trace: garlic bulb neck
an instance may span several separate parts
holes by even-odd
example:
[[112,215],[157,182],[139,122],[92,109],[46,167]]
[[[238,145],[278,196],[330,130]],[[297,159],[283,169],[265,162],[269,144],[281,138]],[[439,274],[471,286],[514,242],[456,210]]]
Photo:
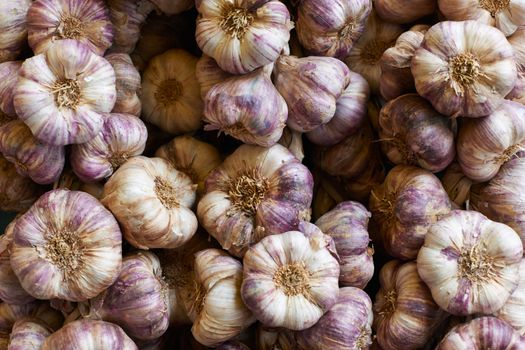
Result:
[[125,163],[129,157],[129,155],[125,153],[116,153],[109,157],[108,160],[109,162],[114,170],[115,170]]
[[479,0],[479,3],[480,7],[486,10],[490,13],[492,17],[495,17],[497,13],[508,8],[510,3],[510,0]]
[[516,154],[522,150],[523,150],[523,146],[520,144],[516,144],[509,147],[500,155],[498,157],[494,158],[494,162],[501,165],[507,162],[513,158]]
[[84,266],[84,259],[83,248],[78,238],[78,234],[65,228],[58,230],[51,235],[44,247],[45,253],[45,257],[62,270],[66,279],[73,278],[76,271]]
[[197,315],[201,313],[204,307],[206,299],[206,290],[204,286],[196,281],[194,281],[194,294],[193,298],[196,311]]
[[393,192],[388,193],[382,198],[377,198],[375,191],[372,190],[371,193],[372,196],[376,197],[379,201],[377,210],[382,213],[385,219],[385,222],[389,222],[393,219],[395,215],[394,210],[395,212],[395,208],[397,193]]
[[396,40],[390,41],[374,40],[370,40],[363,49],[361,53],[361,59],[366,63],[370,64],[374,64],[378,62],[381,58],[384,52],[394,44]]
[[79,104],[81,95],[81,90],[79,82],[77,80],[64,78],[56,81],[52,88],[52,93],[54,94],[55,102],[58,108],[66,107],[74,110]]
[[168,209],[176,208],[180,205],[177,199],[177,194],[174,188],[164,179],[160,177],[156,177],[154,181],[155,183],[155,192],[157,196],[163,205]]
[[84,24],[82,21],[75,17],[68,15],[61,18],[60,22],[56,30],[56,36],[60,39],[71,39],[78,40],[84,37]]
[[340,40],[344,40],[351,37],[351,36],[355,35],[356,30],[359,28],[359,23],[354,22],[356,21],[351,20],[339,31],[338,36]]
[[283,265],[277,269],[273,277],[273,281],[278,288],[282,289],[286,296],[304,295],[308,295],[310,290],[309,281],[309,273],[306,269],[304,263],[297,262],[292,264]]
[[453,87],[457,94],[463,94],[464,88],[475,83],[478,76],[482,75],[479,62],[473,54],[469,53],[462,53],[452,57],[449,61],[449,71],[452,82],[454,82]]
[[260,203],[265,197],[270,187],[270,181],[259,173],[258,168],[251,168],[239,172],[236,177],[231,180],[227,185],[227,192],[230,200],[232,201],[233,207],[249,216],[254,216]]
[[368,327],[361,327],[360,329],[360,333],[355,343],[355,349],[360,350],[369,349],[371,342],[370,340],[372,335],[371,329]]
[[165,106],[169,106],[175,103],[183,94],[183,86],[178,80],[174,79],[169,79],[161,82],[158,87],[155,93],[155,97],[157,101]]
[[470,248],[462,251],[458,261],[458,273],[459,277],[464,278],[474,283],[477,283],[493,279],[498,277],[497,270],[498,265],[494,261],[494,259],[486,255],[486,248],[476,244]]
[[394,137],[381,140],[391,144],[395,147],[401,156],[403,161],[403,164],[410,165],[418,165],[418,160],[415,154],[414,153],[408,146],[398,135]]
[[224,12],[222,18],[219,23],[220,28],[230,35],[233,38],[242,39],[244,36],[249,26],[250,26],[254,19],[253,15],[249,13],[247,9],[242,8],[228,7]]
[[385,297],[385,302],[379,313],[381,315],[389,315],[393,313],[395,311],[396,307],[397,298],[397,294],[396,290],[390,290],[385,294],[384,299]]

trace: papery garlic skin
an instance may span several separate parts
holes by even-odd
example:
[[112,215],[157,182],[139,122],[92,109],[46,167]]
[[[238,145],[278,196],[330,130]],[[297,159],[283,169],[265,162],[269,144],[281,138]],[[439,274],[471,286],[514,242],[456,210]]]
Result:
[[73,301],[82,301],[93,297],[111,285],[115,280],[121,267],[122,254],[121,252],[122,236],[116,220],[94,197],[83,192],[58,189],[46,193],[24,214],[16,220],[11,256],[11,265],[21,284],[28,293],[39,299],[58,298]]
[[155,4],[162,13],[169,16],[175,15],[187,10],[194,6],[194,0],[149,0],[154,4]]
[[444,116],[435,111],[431,104],[417,94],[406,94],[388,102],[380,111],[379,122],[379,135],[384,153],[390,161],[396,164],[414,165],[435,173],[444,170],[453,160],[456,154],[453,131],[450,121]]
[[153,58],[149,63],[142,77],[142,115],[145,120],[172,134],[180,134],[197,130],[201,125],[201,116],[203,108],[203,103],[200,96],[200,87],[195,75],[197,58],[181,49],[173,49]]
[[123,258],[120,273],[114,284],[93,299],[89,300],[89,310],[84,310],[84,316],[94,319],[100,319],[117,324],[125,330],[128,335],[138,339],[149,340],[158,338],[167,330],[169,323],[166,288],[166,283],[162,278],[162,272],[158,257],[153,252],[137,252]]
[[17,114],[29,127],[36,138],[48,144],[55,145],[63,145],[86,142],[93,138],[100,130],[103,123],[102,113],[109,113],[112,109],[116,100],[115,75],[113,68],[106,60],[90,51],[88,47],[74,40],[61,40],[50,47],[45,54],[41,54],[28,59],[24,62],[19,72],[20,76],[14,92],[14,104]]
[[525,147],[525,106],[520,103],[504,100],[497,109],[484,118],[477,120],[467,120],[460,125],[457,141],[457,149],[458,161],[465,175],[476,182],[488,181],[496,175],[503,164],[514,157]]
[[519,267],[523,254],[523,248],[519,236],[509,226],[491,221],[478,212],[470,211],[454,210],[430,227],[425,237],[425,243],[418,253],[417,262],[418,272],[424,282],[428,285],[437,304],[446,311],[455,315],[467,315],[479,313],[491,313],[501,308],[518,285],[519,279]]
[[0,334],[8,334],[10,333],[15,322],[25,317],[33,317],[42,321],[53,331],[58,329],[63,325],[64,320],[61,314],[57,311],[51,308],[49,303],[46,301],[36,301],[20,305],[16,305],[4,303],[0,303]]
[[426,32],[423,42],[416,52],[412,60],[411,70],[414,77],[417,92],[423,97],[430,101],[437,111],[447,116],[481,117],[490,114],[502,103],[504,97],[513,89],[517,76],[516,66],[512,47],[499,30],[475,21],[454,22],[450,21],[444,21],[433,26]]
[[338,281],[340,270],[333,247],[333,241],[312,224],[304,222],[300,228],[306,232],[292,231],[266,237],[249,249],[246,253],[243,260],[243,279],[241,293],[244,302],[258,320],[270,327],[282,327],[293,330],[304,330],[316,324],[319,320],[334,304],[337,300],[338,294]]
[[333,209],[319,218],[315,223],[323,233],[333,238],[337,252],[339,257],[340,271],[339,281],[340,285],[345,287],[349,286],[363,289],[373,276],[374,271],[374,267],[371,250],[368,246],[370,242],[368,231],[368,223],[371,213],[361,204],[357,202],[346,201],[339,204]]
[[204,130],[218,130],[245,143],[267,147],[274,145],[281,138],[288,115],[288,108],[286,102],[273,85],[268,74],[261,69],[251,73],[236,77],[232,77],[216,84],[207,93],[204,106]]
[[223,251],[218,249],[205,249],[195,254],[194,267],[194,285],[182,296],[188,315],[193,322],[192,333],[196,340],[203,345],[213,347],[238,335],[244,329],[256,321],[251,312],[246,307],[241,299],[242,265],[239,261],[233,258]]
[[6,159],[14,164],[18,173],[23,176],[29,177],[35,182],[39,184],[50,184],[57,181],[64,167],[65,159],[65,148],[62,146],[55,146],[43,144],[33,136],[28,126],[20,120],[14,120],[0,127],[0,150]]
[[365,123],[367,108],[367,103],[369,99],[370,90],[367,81],[360,75],[350,71],[350,81],[348,85],[337,100],[335,113],[332,119],[328,123],[321,125],[310,132],[306,133],[307,138],[315,144],[326,146],[331,146],[340,142],[346,137],[358,132],[359,128]]
[[519,269],[519,279],[518,286],[505,303],[502,308],[495,312],[493,315],[506,322],[519,332],[521,336],[525,335],[525,263],[525,259],[522,259]]
[[226,80],[234,75],[223,70],[219,67],[214,59],[207,55],[203,54],[201,58],[197,61],[196,68],[196,77],[200,85],[201,97],[204,101],[208,92],[214,85],[221,82]]
[[168,161],[160,158],[148,158],[141,156],[137,156],[130,159],[117,170],[104,186],[104,192],[101,201],[115,216],[123,229],[123,234],[127,241],[139,249],[160,248],[174,248],[182,245],[192,237],[197,228],[197,219],[191,210],[196,198],[196,187],[188,176],[172,167]]
[[424,35],[430,26],[426,25],[416,25],[400,35],[397,39],[395,45],[385,50],[380,60],[381,70],[381,76],[379,82],[379,91],[382,97],[388,101],[407,93],[415,91],[414,79],[411,70],[411,61],[416,51],[423,41]]
[[214,58],[221,69],[234,74],[244,74],[276,61],[288,42],[293,24],[290,20],[290,15],[285,5],[279,1],[275,0],[254,2],[249,0],[201,0],[196,3],[196,7],[199,13],[197,20],[196,35],[197,44],[206,55]]
[[72,167],[75,173],[82,181],[89,182],[94,182],[108,178],[123,164],[131,157],[140,155],[144,150],[147,138],[147,131],[146,127],[142,121],[133,115],[116,113],[104,114],[104,124],[100,133],[91,140],[86,143],[82,144],[73,145],[70,159]]
[[306,0],[299,3],[296,27],[298,38],[303,47],[314,55],[335,57],[343,60],[349,54],[352,47],[364,31],[366,21],[372,9],[372,2],[369,0],[362,0],[347,2],[339,0]]
[[377,294],[374,304],[374,328],[377,333],[377,339],[380,346],[385,349],[392,350],[400,350],[421,348],[428,342],[439,324],[444,314],[432,298],[431,292],[419,276],[415,262],[402,263],[396,260],[392,260],[383,266],[379,276],[381,288]]
[[513,49],[514,53],[514,57],[517,68],[517,79],[513,89],[509,93],[505,98],[520,103],[525,104],[525,26],[521,26],[509,37],[507,37],[508,42],[510,43]]
[[437,3],[436,0],[375,0],[374,4],[374,8],[379,17],[388,22],[401,24],[413,22],[421,18],[434,13],[437,7]]
[[190,136],[178,136],[168,143],[160,147],[155,153],[155,157],[159,157],[169,161],[174,168],[188,175],[194,183],[198,185],[197,192],[199,196],[203,195],[205,191],[205,180],[210,172],[222,163],[222,158],[218,150],[213,146]]
[[16,167],[2,156],[0,156],[0,210],[7,211],[22,211],[28,209],[32,204],[43,193],[43,189],[31,180],[18,174]]
[[470,194],[470,190],[473,183],[462,171],[461,167],[457,162],[453,162],[445,171],[445,172],[441,178],[441,181],[445,190],[448,194],[452,202],[461,208],[469,200]]
[[242,257],[249,246],[257,242],[265,236],[295,229],[301,220],[309,216],[309,209],[313,194],[313,178],[308,169],[297,160],[294,155],[283,146],[277,144],[269,148],[247,145],[242,145],[208,176],[206,183],[206,193],[199,202],[197,212],[200,223],[224,248],[237,257]]
[[368,82],[372,93],[379,94],[379,85],[381,74],[381,69],[380,60],[384,52],[395,44],[397,38],[404,31],[402,27],[396,24],[385,22],[378,17],[374,10],[368,17],[368,19],[363,34],[355,44],[345,62],[351,70],[362,75]]
[[138,350],[137,346],[126,334],[119,326],[108,322],[83,319],[72,322],[66,325],[46,339],[40,349],[43,350],[54,350],[58,349],[67,350],[91,350],[108,349],[131,350]]
[[291,56],[281,56],[277,61],[273,74],[275,86],[288,105],[289,111],[287,124],[290,128],[302,132],[311,131],[323,124],[327,123],[335,116],[337,100],[341,95],[350,82],[350,72],[343,62],[331,57],[317,57],[313,56],[302,58]]
[[133,64],[129,55],[122,53],[112,53],[106,55],[105,58],[112,66],[115,72],[116,82],[116,91],[117,95],[115,103],[111,113],[120,113],[131,114],[136,116],[140,116],[142,106],[139,96],[141,88],[141,77],[137,69]]
[[256,348],[262,350],[272,350],[276,349],[289,350],[296,350],[297,346],[295,336],[295,332],[282,328],[277,329],[275,328],[266,327],[259,322],[256,333]]
[[[13,100],[14,88],[18,81],[19,75],[19,71],[22,65],[23,61],[10,61],[8,62],[0,63],[0,80],[3,84],[0,84],[0,114],[4,114],[12,119],[16,119],[16,112],[13,104]],[[4,116],[1,116],[0,119],[4,120]]]
[[469,322],[462,324],[456,326],[450,330],[436,348],[436,350],[451,350],[474,349],[521,349],[525,347],[525,339],[519,335],[519,333],[513,330],[512,327],[503,321],[493,317],[486,316],[473,319]]
[[304,158],[304,151],[302,137],[302,133],[291,129],[288,127],[283,128],[283,133],[278,143],[282,145],[288,149],[301,163]]
[[325,315],[312,327],[308,329],[297,333],[296,337],[300,349],[305,350],[316,350],[331,349],[336,350],[359,349],[367,349],[372,342],[372,331],[371,327],[373,318],[372,303],[368,295],[360,289],[351,287],[348,287],[340,289],[337,301]]
[[487,25],[493,26],[500,30],[506,36],[510,36],[521,26],[525,25],[525,1],[521,0],[490,1],[482,0],[438,0],[439,10],[447,19],[454,21],[474,20]]
[[449,199],[438,178],[426,170],[410,166],[398,165],[388,173],[383,184],[373,189],[370,198],[370,204],[369,208],[372,213],[372,219],[378,223],[378,229],[384,246],[389,254],[399,259],[408,260],[415,259],[423,243],[428,230],[440,217],[449,213],[451,208]]
[[27,28],[26,17],[28,10],[32,3],[32,0],[12,0],[8,1],[3,1],[0,5],[0,63],[16,59],[22,50],[27,37]]
[[52,330],[42,321],[37,318],[27,318],[19,319],[13,326],[10,336],[8,350],[39,350],[47,337],[52,334]]

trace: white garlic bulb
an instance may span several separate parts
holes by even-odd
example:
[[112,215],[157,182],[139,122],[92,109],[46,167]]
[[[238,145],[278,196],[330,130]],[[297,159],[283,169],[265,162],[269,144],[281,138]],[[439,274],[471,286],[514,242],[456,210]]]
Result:
[[502,308],[497,311],[494,315],[500,319],[505,321],[518,331],[522,336],[525,335],[525,259],[522,259],[519,269],[519,281],[518,286],[503,306]]

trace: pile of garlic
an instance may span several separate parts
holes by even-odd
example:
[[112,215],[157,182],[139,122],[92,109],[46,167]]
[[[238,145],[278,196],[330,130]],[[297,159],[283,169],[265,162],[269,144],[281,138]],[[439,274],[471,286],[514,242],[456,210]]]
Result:
[[525,0],[2,0],[0,12],[0,209],[12,218],[0,238],[0,349],[130,350],[139,349],[306,350],[525,349],[525,189]]

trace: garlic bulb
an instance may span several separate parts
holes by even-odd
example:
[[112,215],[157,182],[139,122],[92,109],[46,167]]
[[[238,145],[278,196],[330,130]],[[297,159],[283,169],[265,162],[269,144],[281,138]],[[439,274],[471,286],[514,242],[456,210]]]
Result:
[[141,85],[141,76],[133,64],[129,55],[122,53],[112,53],[105,56],[105,58],[112,66],[115,72],[116,80],[116,101],[111,113],[120,113],[131,114],[136,116],[140,116],[141,110],[141,102],[138,94],[140,93]]
[[349,286],[363,289],[373,276],[374,268],[372,256],[373,250],[368,247],[370,240],[368,232],[368,223],[371,213],[361,204],[357,202],[346,201],[339,204],[333,209],[319,218],[315,223],[323,233],[333,238],[339,258],[340,268],[339,284],[342,286]]
[[381,241],[389,254],[399,259],[410,260],[416,258],[418,252],[424,241],[428,228],[442,216],[448,214],[451,208],[449,199],[438,178],[426,170],[410,166],[398,165],[391,170],[387,175],[384,183],[373,190],[370,197],[370,208],[373,220],[377,221]]
[[379,123],[379,135],[382,142],[383,151],[390,161],[396,164],[417,165],[432,172],[438,172],[443,170],[453,161],[456,152],[453,133],[450,121],[444,116],[435,111],[431,104],[417,94],[405,94],[389,102],[380,110]]
[[438,0],[439,10],[448,20],[456,21],[475,20],[484,24],[494,26],[507,36],[511,35],[521,26],[525,25],[525,1],[521,0]]
[[131,350],[138,350],[137,346],[126,334],[119,326],[108,322],[83,319],[72,322],[66,325],[48,337],[44,342],[40,350],[54,350],[58,349],[67,350],[91,350],[108,349]]
[[43,191],[44,190],[28,178],[21,176],[17,171],[14,165],[0,155],[0,210],[7,211],[23,211],[29,208],[38,198]]
[[509,37],[507,39],[511,45],[514,51],[514,57],[517,68],[517,78],[516,83],[513,89],[509,93],[506,97],[507,99],[525,104],[525,26],[520,27]]
[[262,68],[251,73],[240,76],[235,76],[214,85],[207,94],[204,107],[204,114],[205,130],[218,130],[245,143],[268,147],[276,143],[281,138],[288,114],[288,110],[286,102],[273,85],[269,74]]
[[323,124],[327,123],[334,117],[337,100],[341,95],[350,82],[350,71],[341,61],[330,57],[312,57],[299,58],[292,56],[282,56],[277,60],[274,70],[274,76],[275,86],[288,105],[289,111],[287,124],[290,128],[302,132],[311,131]]
[[74,40],[61,40],[50,47],[45,54],[41,54],[28,59],[24,62],[19,72],[20,76],[14,92],[14,105],[18,115],[29,127],[36,138],[43,142],[53,145],[62,145],[87,142],[99,132],[103,123],[102,113],[109,113],[113,108],[116,98],[114,70],[107,61],[91,52],[88,47]]
[[46,323],[39,319],[30,317],[26,317],[16,321],[12,329],[7,350],[39,350],[47,337],[52,334],[52,331]]
[[194,0],[149,0],[154,4],[155,4],[160,11],[167,16],[171,16],[186,11],[194,6]]
[[24,47],[27,36],[27,28],[26,17],[28,10],[32,3],[32,0],[12,0],[8,1],[4,1],[0,3],[0,63],[16,59]]
[[144,150],[147,138],[147,130],[143,122],[133,115],[116,113],[104,114],[104,124],[100,133],[91,140],[84,144],[73,145],[71,153],[71,165],[75,173],[82,181],[89,182],[94,182],[108,178],[123,164],[130,158],[141,154]]
[[444,314],[432,298],[430,291],[418,274],[415,262],[409,262],[404,264],[399,261],[393,260],[384,265],[379,273],[380,289],[376,296],[374,304],[374,328],[377,333],[377,339],[380,346],[387,350],[404,350],[421,348],[428,342],[439,324]]
[[503,164],[511,159],[525,147],[525,106],[519,103],[505,100],[497,109],[484,118],[477,120],[466,120],[460,125],[457,144],[458,161],[465,175],[476,182],[488,181],[496,175]]
[[296,27],[298,38],[303,47],[314,55],[335,57],[343,59],[349,54],[352,47],[364,31],[366,21],[372,9],[372,2],[369,0],[361,0],[349,2],[338,0],[326,0],[322,1],[314,0],[307,0],[299,2]]
[[151,252],[137,252],[123,258],[120,273],[114,284],[93,299],[89,301],[88,310],[81,310],[87,318],[100,319],[118,324],[127,334],[135,338],[148,340],[158,338],[167,330],[169,323],[167,301],[167,288],[166,283],[162,278],[162,273],[159,260],[156,255]]
[[0,299],[4,302],[10,304],[18,304],[22,305],[30,302],[35,299],[23,289],[11,266],[10,258],[12,249],[14,227],[16,222],[16,218],[7,226],[2,236],[0,236]]
[[19,71],[22,65],[23,61],[10,61],[8,62],[0,63],[0,80],[3,84],[0,84],[0,114],[2,114],[1,118],[3,123],[3,119],[16,119],[16,112],[13,103],[13,98],[14,88],[18,81],[19,75]]
[[90,50],[96,54],[102,56],[106,50],[111,46],[113,38],[113,27],[110,19],[109,12],[103,0],[78,1],[64,0],[35,0],[31,5],[27,14],[28,43],[37,55],[45,52],[57,41],[70,39],[75,40],[85,45]]
[[521,349],[525,347],[525,338],[522,337],[506,323],[494,317],[481,317],[473,319],[469,322],[456,326],[450,330],[434,350],[451,350],[474,349]]
[[48,192],[39,198],[33,206],[17,220],[14,229],[11,256],[11,265],[22,286],[31,296],[41,299],[59,298],[72,301],[82,301],[95,296],[114,282],[120,270],[122,257],[121,250],[122,236],[116,220],[95,198],[86,193],[59,189]]
[[51,308],[49,302],[37,301],[33,302],[20,305],[13,305],[5,303],[0,303],[0,334],[8,334],[10,333],[15,322],[25,317],[31,317],[39,320],[45,323],[52,331],[59,329],[62,325],[64,320],[61,314],[57,311]]
[[309,140],[316,144],[326,146],[334,145],[340,142],[346,137],[356,133],[365,121],[370,90],[367,81],[360,75],[350,71],[350,82],[337,100],[335,113],[333,117],[329,122],[318,127],[306,134]]
[[134,246],[141,249],[156,248],[174,248],[182,245],[192,237],[197,228],[197,219],[191,210],[196,198],[196,186],[192,182],[189,176],[177,170],[166,160],[159,158],[148,158],[141,156],[137,156],[130,159],[118,169],[105,185],[102,203],[111,210],[121,225],[125,239]]
[[304,330],[316,324],[323,315],[336,303],[338,295],[338,279],[340,271],[332,239],[324,234],[314,225],[303,221],[298,228],[303,232],[291,231],[266,237],[249,249],[246,253],[243,260],[243,279],[241,291],[243,300],[247,307],[253,312],[255,317],[265,325],[271,327],[282,327],[293,330]]
[[112,22],[114,27],[114,36],[113,45],[111,48],[111,52],[127,53],[131,53],[134,49],[137,42],[140,36],[140,28],[145,20],[149,13],[155,9],[155,5],[150,0],[107,0],[107,4]]
[[380,60],[384,52],[395,44],[397,38],[404,31],[402,27],[396,24],[385,22],[378,17],[376,13],[372,11],[368,18],[363,34],[355,44],[345,61],[351,70],[362,75],[368,82],[372,93],[377,94],[379,91],[379,83],[381,75],[381,69]]
[[409,92],[415,92],[414,79],[410,68],[412,59],[416,51],[420,46],[423,40],[424,35],[430,26],[426,25],[416,25],[400,35],[396,40],[395,45],[385,50],[380,60],[381,70],[381,74],[379,82],[379,91],[382,97],[388,101]]
[[503,99],[513,88],[517,77],[517,73],[512,47],[498,29],[473,21],[456,22],[444,21],[433,26],[426,32],[423,42],[416,52],[412,60],[411,70],[414,77],[417,91],[420,95],[430,101],[437,111],[447,116],[481,117],[490,114],[502,103]]
[[302,137],[302,133],[291,129],[288,127],[283,128],[283,133],[278,143],[282,145],[288,149],[301,163],[304,158],[305,154],[304,153]]
[[201,58],[197,61],[196,70],[196,77],[200,85],[201,97],[204,101],[206,98],[206,96],[209,90],[216,84],[226,80],[234,75],[230,73],[226,72],[219,67],[214,59],[207,55],[203,54]]
[[207,55],[214,58],[221,69],[234,74],[244,74],[276,61],[288,42],[293,24],[290,20],[290,15],[285,5],[277,0],[262,1],[244,0],[200,0],[195,3],[199,14],[197,19],[196,36],[197,43],[201,50]]
[[502,308],[497,311],[494,315],[506,322],[519,332],[522,336],[525,335],[525,259],[522,259],[519,269],[519,279],[518,286],[505,303]]
[[506,225],[494,222],[477,212],[454,210],[430,227],[425,237],[425,242],[417,257],[417,266],[420,277],[428,285],[437,304],[446,311],[455,315],[468,315],[478,313],[491,313],[501,308],[518,285],[519,279],[519,267],[523,254],[523,247],[519,237],[516,232]]
[[174,168],[188,175],[191,179],[193,183],[198,185],[197,190],[198,196],[203,195],[205,191],[204,182],[209,173],[222,163],[222,158],[218,150],[213,146],[207,143],[198,140],[190,136],[178,136],[168,143],[160,147],[155,153],[155,157],[159,157],[169,161]]
[[295,332],[293,332],[284,328],[277,329],[275,328],[266,327],[259,322],[256,333],[256,348],[259,350],[274,350],[278,349],[285,350],[296,350],[297,346],[295,338]]
[[242,145],[218,167],[210,173],[206,181],[206,193],[199,202],[197,209],[200,224],[228,251],[235,256],[242,257],[249,246],[257,242],[265,236],[296,229],[301,219],[309,218],[309,210],[313,194],[313,178],[308,169],[297,160],[294,155],[281,145],[275,145],[269,148],[247,145]]
[[437,4],[436,0],[410,0],[406,1],[400,0],[375,0],[374,4],[374,8],[379,17],[388,22],[401,24],[413,22],[423,17],[433,14],[437,8]]
[[189,317],[193,322],[192,333],[196,340],[203,345],[213,347],[240,334],[242,330],[249,327],[255,320],[251,313],[244,304],[241,298],[241,284],[243,279],[241,263],[220,249],[205,249],[195,254],[194,267],[194,285],[183,294],[183,301]]
[[371,329],[373,316],[372,309],[372,303],[368,295],[360,289],[351,287],[347,287],[340,289],[337,301],[327,313],[312,327],[308,329],[297,333],[296,337],[299,349],[306,350],[316,350],[331,349],[335,350],[358,349],[367,349],[372,342],[372,331]]
[[201,125],[201,116],[203,109],[203,103],[200,96],[200,87],[195,75],[196,65],[198,59],[182,49],[173,49],[153,58],[149,63],[142,77],[142,115],[145,120],[172,134],[179,134],[197,130]]
[[461,169],[460,165],[456,162],[453,162],[445,171],[441,179],[443,187],[448,194],[452,202],[461,208],[469,200],[471,185],[472,187],[472,180],[465,176]]
[[6,159],[14,164],[17,171],[20,175],[29,177],[35,182],[39,184],[50,184],[57,181],[63,169],[65,161],[65,150],[63,146],[57,146],[47,145],[40,142],[33,136],[30,130],[25,123],[19,120],[14,120],[0,127],[0,150]]

